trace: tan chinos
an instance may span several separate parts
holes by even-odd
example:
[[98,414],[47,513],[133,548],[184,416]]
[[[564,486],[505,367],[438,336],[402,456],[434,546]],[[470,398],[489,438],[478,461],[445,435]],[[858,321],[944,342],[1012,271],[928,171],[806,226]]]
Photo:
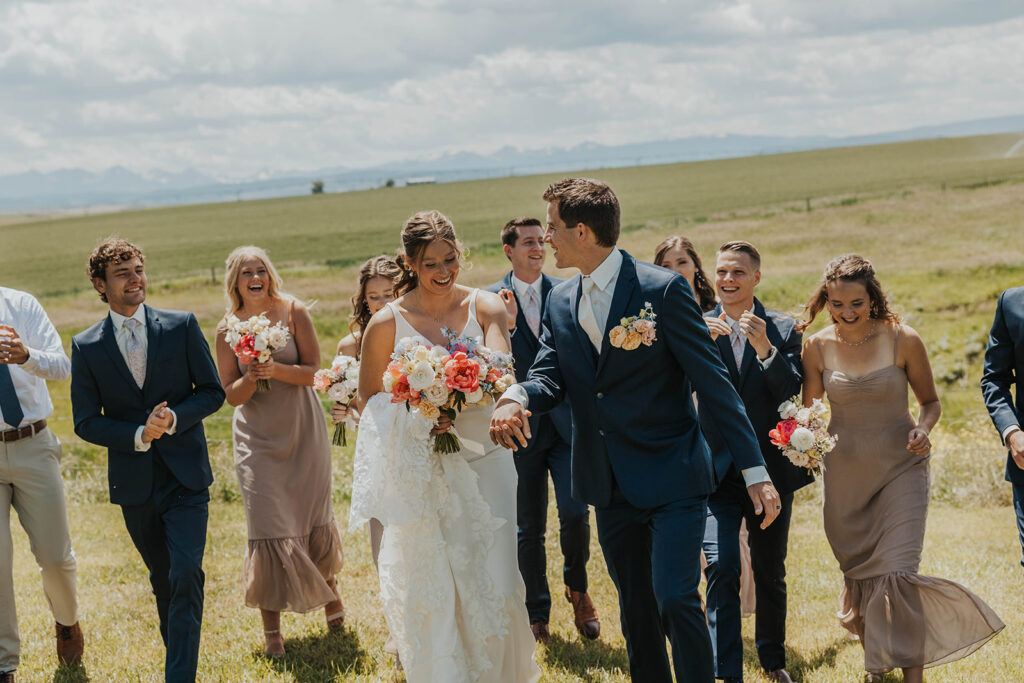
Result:
[[11,508],[17,511],[18,517],[29,538],[31,549],[40,568],[44,592],[55,620],[62,625],[72,625],[78,622],[76,588],[76,561],[70,540],[63,484],[60,469],[61,444],[57,436],[48,428],[33,436],[6,443],[0,442],[0,673],[17,669],[19,662],[20,642],[17,624],[13,578],[13,547],[11,531]]

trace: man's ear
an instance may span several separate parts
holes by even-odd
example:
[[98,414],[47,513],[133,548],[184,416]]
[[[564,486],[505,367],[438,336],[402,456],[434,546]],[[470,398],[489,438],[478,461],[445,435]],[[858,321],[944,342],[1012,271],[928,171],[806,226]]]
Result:
[[503,245],[503,250],[507,258],[511,261],[511,253],[512,247],[506,244],[507,245]]
[[104,279],[96,277],[92,277],[92,282],[94,289],[101,294],[106,295],[106,284]]
[[756,270],[754,276],[754,285],[756,286],[760,283],[761,279],[761,270]]
[[576,225],[574,229],[578,231],[578,237],[580,241],[586,241],[588,235],[592,235],[591,229],[584,223],[581,222]]

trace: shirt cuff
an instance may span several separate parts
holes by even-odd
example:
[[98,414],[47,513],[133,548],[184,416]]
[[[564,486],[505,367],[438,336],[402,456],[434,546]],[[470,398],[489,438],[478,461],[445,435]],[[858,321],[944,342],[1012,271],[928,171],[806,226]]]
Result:
[[1004,429],[1001,436],[1002,436],[1003,444],[1007,446],[1007,441],[1010,435],[1017,431],[1021,430],[1019,424],[1013,424]]
[[37,374],[40,369],[39,356],[38,352],[32,348],[26,347],[28,353],[28,357],[24,363],[20,365],[23,370],[34,375]]
[[173,435],[176,433],[177,423],[177,417],[176,413],[172,410],[168,408],[167,410],[172,413],[172,422],[169,428],[164,433],[168,435]]
[[135,452],[146,452],[151,448],[151,443],[143,443],[142,438],[145,426],[140,424],[135,434]]
[[529,397],[526,391],[520,385],[516,384],[508,388],[499,399],[499,401],[506,398],[519,404],[524,408],[528,408]]
[[768,357],[762,361],[759,357],[758,361],[762,369],[765,370],[769,367],[776,357],[778,355],[776,347],[773,346],[770,351]]
[[767,482],[772,483],[765,466],[756,466],[741,470],[741,474],[747,487],[760,483]]

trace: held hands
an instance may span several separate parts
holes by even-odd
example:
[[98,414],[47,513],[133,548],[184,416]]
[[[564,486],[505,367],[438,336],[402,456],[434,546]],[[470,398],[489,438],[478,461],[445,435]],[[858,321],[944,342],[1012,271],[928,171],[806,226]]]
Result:
[[489,432],[492,442],[496,445],[516,451],[521,447],[525,448],[529,439],[532,438],[528,420],[532,413],[516,402],[509,399],[501,399],[497,404],[492,414]]
[[271,358],[264,362],[253,361],[248,364],[245,378],[250,382],[255,384],[257,380],[269,380],[273,378],[276,368],[275,360]]
[[931,443],[929,437],[929,432],[925,429],[919,426],[910,430],[908,438],[907,450],[917,455],[928,455],[931,449]]
[[499,296],[505,305],[508,319],[508,329],[511,331],[515,329],[518,312],[518,306],[513,292],[507,289],[503,289],[499,292]]
[[453,424],[453,420],[446,415],[442,414],[439,417],[435,425],[431,430],[430,434],[433,436],[448,432],[451,428]]
[[170,428],[173,423],[173,413],[167,406],[166,400],[155,406],[148,417],[143,430],[142,439],[143,443],[149,443],[162,437],[166,430]]
[[0,325],[0,364],[23,364],[29,359],[29,351],[25,346],[14,328],[7,325]]
[[746,338],[756,353],[758,358],[765,359],[771,351],[772,345],[767,336],[767,326],[765,321],[749,311],[745,311],[740,317],[739,322],[740,333]]
[[703,318],[709,330],[713,341],[719,336],[723,335],[727,336],[732,332],[730,327],[725,321],[726,313],[722,312],[718,317]]
[[781,511],[781,499],[773,484],[769,481],[765,481],[747,487],[748,493],[753,503],[755,515],[759,515],[764,511],[764,520],[759,527],[763,530],[767,528],[778,516]]
[[335,425],[347,420],[351,420],[354,425],[358,425],[360,414],[358,410],[353,406],[344,404],[336,401],[332,406],[331,411],[331,422]]
[[1018,469],[1024,470],[1024,431],[1018,429],[1010,434],[1007,439],[1007,445],[1010,451],[1010,454]]

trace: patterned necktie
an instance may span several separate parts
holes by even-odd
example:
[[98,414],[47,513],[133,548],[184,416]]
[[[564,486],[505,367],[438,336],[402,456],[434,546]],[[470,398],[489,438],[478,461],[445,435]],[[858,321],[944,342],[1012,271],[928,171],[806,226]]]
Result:
[[731,344],[736,365],[737,370],[741,369],[743,357],[745,349],[745,340],[741,334],[739,322],[734,321],[732,325],[732,333],[730,336]]
[[7,364],[2,364],[0,367],[0,410],[3,414],[3,421],[15,429],[19,427],[24,417],[23,409],[17,396],[9,368]]
[[540,313],[535,291],[530,285],[527,289],[528,297],[524,312],[526,320],[535,337],[539,337],[540,329]]
[[584,330],[596,349],[600,352],[601,344],[601,332],[598,326],[595,313],[592,302],[591,294],[595,285],[590,276],[583,276],[582,281],[582,294],[579,306],[579,310],[578,314],[580,327]]
[[138,331],[139,321],[133,318],[129,318],[124,322],[129,334],[126,346],[126,352],[129,369],[139,388],[143,386],[146,374],[146,359]]

